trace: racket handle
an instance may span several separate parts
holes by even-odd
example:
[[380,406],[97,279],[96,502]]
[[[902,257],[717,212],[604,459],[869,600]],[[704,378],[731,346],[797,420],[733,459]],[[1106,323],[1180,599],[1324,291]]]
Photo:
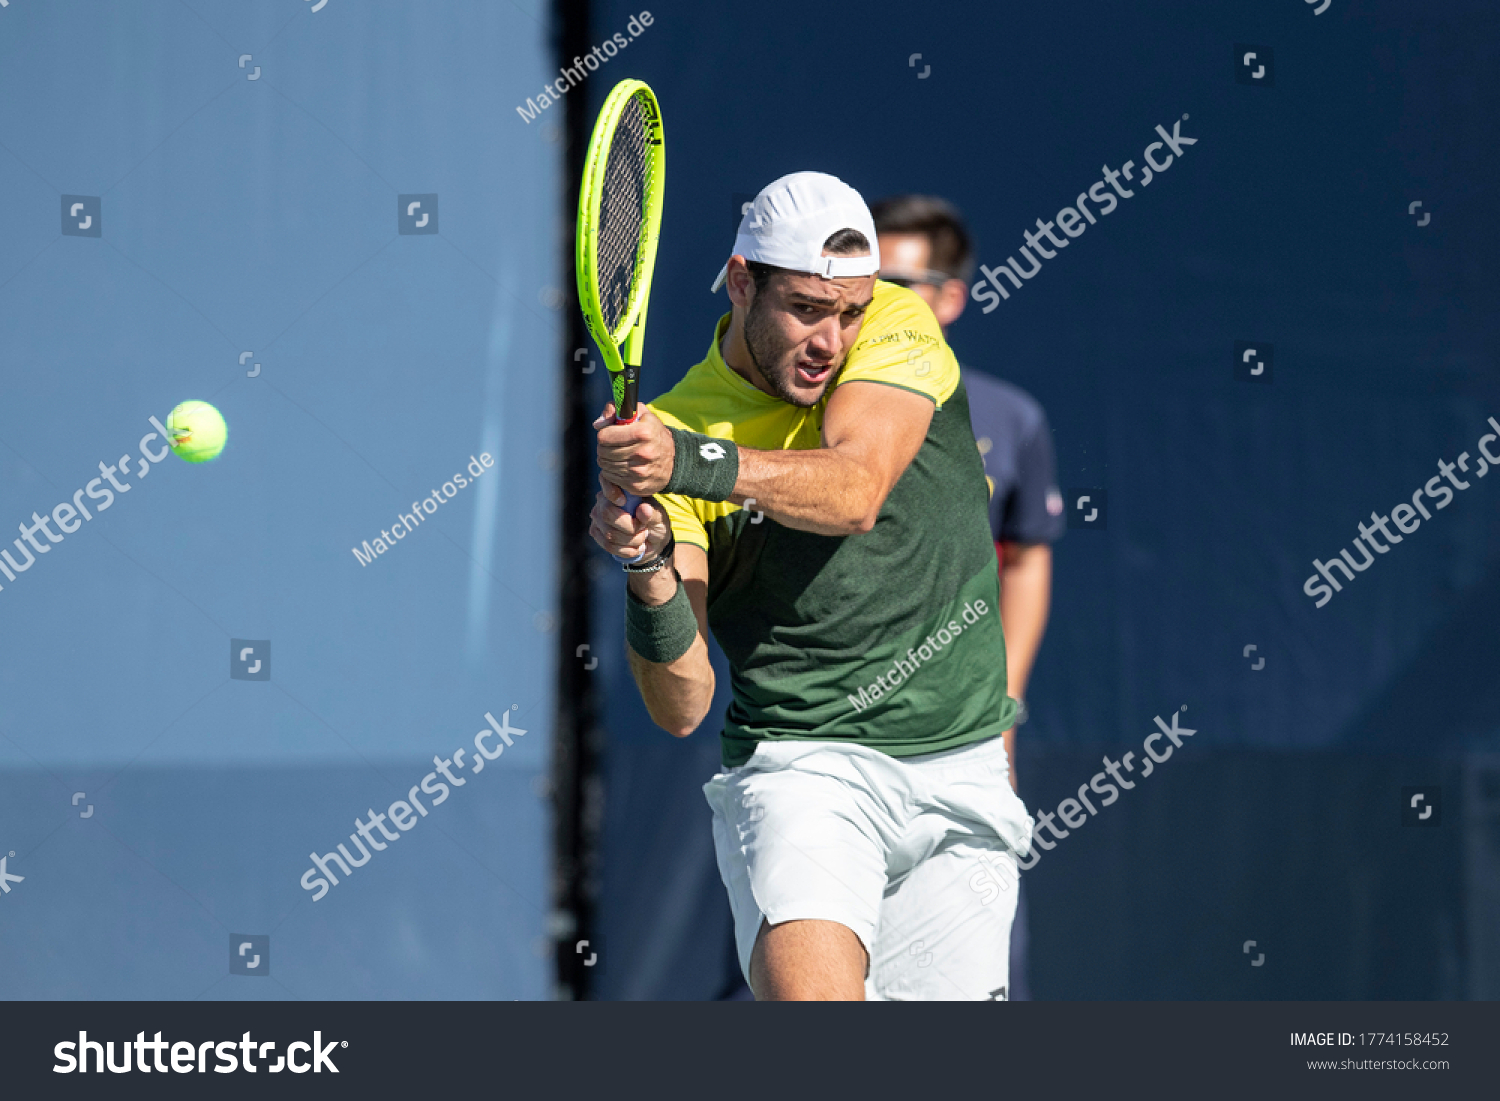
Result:
[[[643,498],[624,492],[625,502],[622,507],[624,511],[633,516]],[[635,407],[632,411],[632,416],[628,418],[622,418],[616,413],[614,424],[627,424],[632,423],[640,417],[639,407]],[[621,560],[633,564],[642,560],[645,556],[644,550],[638,555],[629,559],[620,558]],[[634,386],[627,388],[627,402],[634,406]]]
[[[643,499],[630,493],[624,493],[625,501],[622,509],[633,517],[637,508]],[[620,556],[621,561],[633,564],[640,562],[645,558],[646,552],[643,548],[641,553],[632,558],[627,559]]]
[[620,406],[616,414],[616,423],[632,423],[639,417],[638,398],[639,364],[627,364],[623,366],[622,376],[623,382]]

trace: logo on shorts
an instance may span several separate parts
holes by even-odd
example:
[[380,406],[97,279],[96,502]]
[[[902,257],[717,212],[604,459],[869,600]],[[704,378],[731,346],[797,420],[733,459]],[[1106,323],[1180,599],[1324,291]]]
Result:
[[717,442],[711,441],[700,445],[700,454],[706,461],[713,461],[724,458],[726,453],[722,445]]

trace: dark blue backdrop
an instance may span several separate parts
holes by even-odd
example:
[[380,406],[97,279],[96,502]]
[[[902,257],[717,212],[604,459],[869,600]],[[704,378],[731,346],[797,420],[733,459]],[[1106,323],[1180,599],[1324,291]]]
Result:
[[[1359,521],[1391,509],[1476,442],[1500,407],[1496,362],[1497,144],[1493,11],[1475,0],[1434,7],[1410,2],[1222,2],[708,6],[658,0],[651,29],[587,89],[595,103],[617,77],[642,77],[659,93],[669,142],[667,206],[651,312],[645,387],[656,394],[702,355],[723,302],[707,289],[731,245],[737,201],[788,170],[828,170],[874,198],[901,190],[945,194],[966,212],[986,265],[1018,252],[1022,234],[1128,158],[1139,164],[1158,123],[1198,139],[1169,169],[1089,230],[988,316],[974,303],[949,334],[960,359],[1021,385],[1044,403],[1054,428],[1062,486],[1108,491],[1108,530],[1072,530],[1057,548],[1053,617],[1034,675],[1017,767],[1028,807],[1049,809],[1179,706],[1197,733],[1159,774],[1101,814],[1030,873],[1034,992],[1040,997],[1499,997],[1500,779],[1488,754],[1500,749],[1494,626],[1500,616],[1500,482],[1483,478],[1319,609],[1302,590],[1313,565],[1351,544]],[[598,594],[609,689],[604,996],[714,997],[736,978],[700,784],[718,763],[714,721],[684,744],[649,726],[619,656],[620,583],[606,573]],[[1443,825],[1415,830],[1399,824],[1402,786],[1441,785]],[[1266,386],[1234,378],[1236,340],[1274,347],[1274,380]],[[1237,81],[1237,43],[1273,59],[1272,86]],[[624,28],[635,7],[595,4],[595,41]],[[1267,957],[1252,970],[1244,941]]]

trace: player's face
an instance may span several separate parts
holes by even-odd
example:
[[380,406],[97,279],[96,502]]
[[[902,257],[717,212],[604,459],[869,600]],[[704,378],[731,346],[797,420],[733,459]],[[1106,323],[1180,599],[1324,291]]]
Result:
[[783,401],[805,408],[816,404],[833,381],[856,340],[874,289],[875,275],[827,280],[811,274],[776,273],[769,279],[763,291],[755,293],[746,315],[744,337],[752,362],[771,393]]

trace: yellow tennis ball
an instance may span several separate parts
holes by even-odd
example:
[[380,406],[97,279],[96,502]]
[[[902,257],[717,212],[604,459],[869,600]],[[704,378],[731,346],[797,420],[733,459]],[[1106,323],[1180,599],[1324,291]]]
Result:
[[220,412],[207,402],[193,400],[181,403],[172,410],[166,421],[171,449],[181,458],[190,463],[200,463],[214,459],[221,453],[227,440],[227,426]]

